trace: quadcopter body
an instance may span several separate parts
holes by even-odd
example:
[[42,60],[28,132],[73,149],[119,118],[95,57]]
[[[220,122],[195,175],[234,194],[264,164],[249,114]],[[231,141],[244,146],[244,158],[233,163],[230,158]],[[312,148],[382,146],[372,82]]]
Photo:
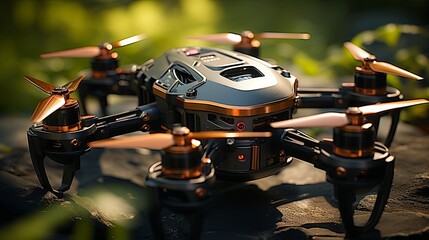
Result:
[[[155,99],[162,114],[161,120],[162,128],[171,129],[178,123],[194,132],[215,130],[234,131],[264,131],[268,129],[271,122],[290,119],[297,103],[296,98],[298,83],[296,78],[287,71],[278,66],[266,62],[257,58],[235,52],[211,48],[188,47],[169,50],[160,57],[143,65],[137,76],[142,82],[141,86],[150,86],[150,89],[141,89],[147,93],[151,91],[148,100]],[[264,177],[279,171],[288,162],[283,153],[274,150],[268,140],[264,139],[249,140],[251,139],[223,140],[217,144],[217,156],[213,159],[218,177],[244,181]]]
[[[405,101],[400,91],[386,85],[386,74],[390,73],[413,79],[422,78],[388,63],[376,61],[376,57],[350,43],[345,44],[356,60],[362,61],[363,65],[355,69],[354,82],[342,84],[340,88],[298,88],[298,79],[282,67],[239,51],[248,47],[254,49],[257,45],[241,43],[249,38],[242,37],[232,40],[229,34],[213,35],[216,40],[228,40],[241,48],[232,51],[202,47],[188,47],[171,49],[160,56],[135,67],[126,77],[127,89],[139,97],[139,106],[130,111],[98,117],[94,115],[81,116],[78,102],[68,95],[77,89],[84,76],[61,87],[54,86],[30,77],[25,77],[37,87],[50,95],[37,106],[32,118],[35,123],[27,132],[30,153],[34,168],[42,187],[60,196],[71,187],[75,172],[80,168],[80,157],[95,147],[124,148],[145,148],[160,150],[161,160],[149,168],[145,185],[154,190],[154,200],[149,216],[156,238],[163,238],[160,208],[164,206],[181,211],[185,210],[200,217],[193,217],[191,234],[192,238],[199,239],[202,221],[201,208],[210,195],[210,187],[215,178],[236,181],[246,181],[266,177],[276,173],[289,164],[293,158],[303,160],[326,172],[327,180],[333,184],[346,234],[352,236],[368,232],[378,223],[387,200],[392,182],[394,159],[387,148],[392,142],[399,119],[400,109],[429,102],[423,99]],[[377,197],[371,216],[365,224],[358,226],[353,221],[356,196],[378,187]],[[50,182],[43,162],[48,158],[63,165],[63,177],[60,187],[54,188]],[[333,127],[333,138],[320,141],[297,129],[304,127]],[[292,118],[297,108],[337,109],[342,112],[326,113],[300,118]],[[383,145],[377,137],[380,118],[388,114],[392,119],[389,133]],[[70,50],[71,55],[77,53],[99,58],[100,48]],[[149,134],[139,136],[109,139],[113,137],[141,130]],[[275,38],[284,37],[277,34],[260,34],[254,36]],[[114,78],[102,84],[115,85],[118,79]]]

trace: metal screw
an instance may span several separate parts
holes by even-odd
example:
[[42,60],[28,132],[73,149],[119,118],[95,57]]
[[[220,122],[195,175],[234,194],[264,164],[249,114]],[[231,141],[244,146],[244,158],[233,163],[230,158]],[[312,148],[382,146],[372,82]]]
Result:
[[142,115],[141,113],[140,118],[144,121],[149,121],[150,119],[150,115],[146,112],[142,112]]
[[195,191],[196,196],[199,198],[204,198],[207,194],[207,193],[206,189],[199,187],[201,188],[197,188]]
[[229,138],[227,139],[226,140],[226,144],[229,145],[233,145],[235,143],[235,139]]
[[70,142],[72,146],[77,147],[79,147],[81,143],[78,139],[72,139],[74,140],[70,140],[72,141]]
[[145,124],[141,127],[141,131],[144,131],[145,132],[150,130],[150,128],[149,124]]
[[197,91],[194,89],[188,89],[186,92],[186,96],[189,97],[195,97],[197,95]]
[[357,107],[349,107],[346,111],[346,113],[353,114],[355,115],[362,114],[361,110]]
[[295,105],[298,107],[302,106],[302,100],[300,96],[296,96],[295,99]]
[[286,155],[284,150],[280,150],[279,153],[279,161],[283,163],[284,162],[286,161]]
[[343,167],[339,166],[341,167],[338,167],[335,169],[336,175],[342,177],[346,176],[347,172],[347,169]]

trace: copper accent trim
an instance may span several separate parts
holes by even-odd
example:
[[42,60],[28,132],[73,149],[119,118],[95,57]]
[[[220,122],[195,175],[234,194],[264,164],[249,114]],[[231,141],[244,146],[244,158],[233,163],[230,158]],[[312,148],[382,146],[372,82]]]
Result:
[[[166,149],[165,151],[168,151],[169,153],[178,154],[185,154],[189,153],[195,149],[201,146],[201,142],[197,140],[191,140],[188,138],[182,136],[182,140],[187,142],[182,142],[182,144],[190,144],[188,145],[178,145],[172,146]],[[177,138],[174,138],[175,141],[177,141]],[[181,141],[180,138],[179,141]],[[176,143],[177,145],[177,142]]]
[[355,86],[354,89],[355,92],[361,94],[371,96],[383,95],[387,94],[387,92],[386,88],[376,89],[372,89],[360,88]]
[[175,179],[190,179],[199,177],[202,173],[202,164],[201,164],[195,168],[191,169],[167,169],[169,168],[162,167],[162,173],[166,178]]
[[347,83],[342,83],[341,86],[344,87],[355,87],[355,83],[351,82],[345,82]]
[[[76,100],[78,99],[72,98],[68,98],[67,97],[66,102],[61,108],[62,109],[74,107],[80,103]],[[68,94],[67,96],[69,96]]]
[[212,131],[190,132],[189,137],[198,139],[202,139],[223,138],[262,138],[271,137],[273,133],[269,132],[244,132],[246,131],[240,132],[233,132],[217,131],[216,130]]
[[156,84],[154,84],[152,89],[154,94],[155,95],[164,99],[166,99],[166,92],[167,90]]
[[270,103],[251,106],[236,106],[217,103],[209,101],[201,100],[178,99],[180,104],[182,108],[189,110],[195,110],[219,113],[219,114],[236,117],[246,117],[250,116],[261,115],[280,111],[285,109],[290,108],[294,105],[294,98],[290,98],[276,101]]
[[[238,106],[223,104],[205,100],[198,100],[177,98],[179,104],[183,109],[201,111],[212,112],[224,115],[236,117],[244,117],[267,114],[281,111],[285,109],[290,108],[294,106],[295,101],[294,101],[296,94],[295,94],[290,97],[285,99],[274,101],[269,103],[250,106]],[[153,93],[157,96],[166,99],[166,95],[167,90],[158,85],[154,84],[153,89]]]
[[58,132],[63,133],[76,131],[82,129],[82,124],[80,120],[78,123],[66,126],[55,126],[43,125],[43,129],[50,132]]
[[368,123],[364,123],[356,125],[346,125],[342,127],[340,127],[342,131],[349,133],[361,133],[371,131],[373,125],[371,124],[373,123],[366,122]]
[[350,149],[343,149],[333,145],[333,153],[339,156],[349,158],[355,158],[368,157],[372,155],[374,151],[374,147],[372,147],[364,149],[356,149],[358,150]]
[[[107,78],[108,76],[108,71],[94,71],[93,69],[92,73],[92,77],[95,79],[100,79]],[[117,68],[113,71],[116,72],[118,74],[122,73],[121,72],[121,68]]]
[[251,170],[258,170],[260,167],[260,147],[258,146],[252,146],[251,149],[252,153],[251,164]]

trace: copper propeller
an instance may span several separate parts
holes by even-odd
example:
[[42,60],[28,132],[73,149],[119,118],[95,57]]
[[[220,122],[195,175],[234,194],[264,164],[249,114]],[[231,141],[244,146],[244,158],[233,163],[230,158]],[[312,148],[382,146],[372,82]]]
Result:
[[247,138],[270,137],[273,135],[269,132],[237,132],[215,131],[191,132],[187,128],[181,127],[181,130],[185,129],[185,131],[179,134],[172,132],[174,133],[157,133],[125,137],[113,139],[107,139],[88,143],[88,147],[99,148],[118,148],[122,149],[137,148],[144,148],[156,150],[164,149],[176,145],[183,145],[183,142],[189,142],[192,140],[197,139],[201,140],[208,139],[235,138]]
[[78,57],[89,58],[96,57],[102,54],[103,49],[110,51],[115,48],[124,46],[141,41],[146,38],[144,34],[140,34],[134,36],[123,39],[116,42],[110,43],[104,43],[99,46],[90,46],[77,48],[49,53],[41,54],[41,58],[62,57]]
[[355,59],[362,62],[363,64],[361,67],[362,69],[377,72],[387,73],[396,75],[412,79],[419,80],[424,79],[417,75],[400,68],[389,63],[376,61],[376,57],[350,42],[344,43],[344,47],[347,48]]
[[27,80],[45,93],[50,94],[50,96],[39,102],[31,118],[32,122],[40,122],[52,113],[60,108],[65,105],[70,94],[76,90],[84,76],[80,76],[75,80],[68,83],[60,87],[57,87],[48,83],[42,81],[29,76],[24,76]]
[[233,44],[234,45],[249,44],[253,47],[259,47],[259,43],[256,39],[309,39],[311,34],[305,33],[283,33],[267,32],[263,33],[255,34],[249,31],[245,31],[240,34],[234,33],[222,33],[187,37],[193,39],[213,42]]
[[392,102],[383,103],[370,105],[359,107],[351,107],[344,113],[337,113],[331,112],[327,113],[323,113],[305,117],[297,118],[276,122],[271,123],[272,128],[299,128],[322,127],[340,127],[351,123],[350,115],[356,115],[360,114],[363,116],[385,112],[390,110],[399,109],[416,105],[429,103],[429,101],[425,99],[414,99],[416,100],[411,100]]

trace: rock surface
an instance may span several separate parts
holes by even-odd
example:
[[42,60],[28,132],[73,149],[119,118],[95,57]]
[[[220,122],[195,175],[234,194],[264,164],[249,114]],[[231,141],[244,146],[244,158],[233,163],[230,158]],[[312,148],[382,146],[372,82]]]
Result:
[[[146,215],[149,192],[143,186],[148,167],[159,159],[157,152],[128,150],[93,150],[82,158],[81,170],[76,174],[73,186],[63,199],[59,199],[39,187],[26,146],[25,133],[29,125],[27,121],[19,118],[0,118],[0,239],[93,239],[153,239]],[[325,182],[325,173],[302,161],[296,160],[279,174],[264,179],[240,184],[234,184],[218,181],[213,188],[215,192],[204,209],[204,222],[202,239],[344,239],[344,231],[332,192],[332,184]],[[429,239],[429,165],[427,159],[429,152],[428,144],[429,136],[410,126],[401,123],[390,152],[396,157],[395,176],[389,200],[381,220],[369,237],[377,239]],[[185,219],[179,214],[166,210],[162,214],[162,220],[167,227],[164,232],[172,239],[183,239],[189,235]],[[364,218],[369,215],[373,198],[369,196],[360,203],[357,212],[358,218]],[[61,176],[56,164],[48,164],[51,180],[59,181]]]

